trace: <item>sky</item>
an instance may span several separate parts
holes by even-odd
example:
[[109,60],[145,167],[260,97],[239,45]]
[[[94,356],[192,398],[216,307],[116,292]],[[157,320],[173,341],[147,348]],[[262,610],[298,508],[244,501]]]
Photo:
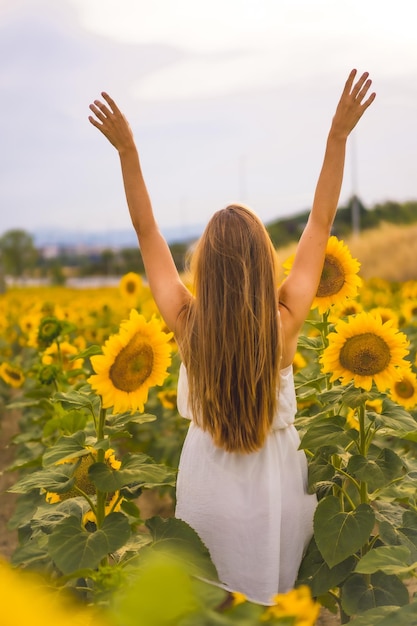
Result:
[[89,105],[104,90],[110,93],[129,120],[136,139],[144,173],[160,228],[186,231],[194,225],[204,225],[215,211],[236,200],[250,205],[265,223],[310,209],[324,152],[326,137],[343,85],[351,68],[370,72],[377,98],[349,139],[340,205],[356,193],[367,208],[390,200],[401,202],[417,199],[417,47],[414,0],[158,0],[0,0],[0,234],[17,227],[32,232],[42,229],[108,233],[131,228],[123,192],[117,152],[88,121]]

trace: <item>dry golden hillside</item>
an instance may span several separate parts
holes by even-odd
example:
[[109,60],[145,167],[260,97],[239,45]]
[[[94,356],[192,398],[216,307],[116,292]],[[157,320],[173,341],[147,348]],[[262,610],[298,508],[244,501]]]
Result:
[[[392,281],[417,280],[417,223],[409,225],[397,225],[390,223],[383,223],[379,228],[365,231],[357,236],[353,236],[343,239],[353,255],[361,264],[360,275],[366,279],[377,277]],[[280,262],[284,262],[295,250],[295,244],[277,250]]]
[[361,274],[364,279],[378,277],[394,281],[417,280],[417,223],[409,225],[399,225],[384,223],[378,229],[367,231],[357,237],[350,237],[346,242],[353,256],[361,262]]

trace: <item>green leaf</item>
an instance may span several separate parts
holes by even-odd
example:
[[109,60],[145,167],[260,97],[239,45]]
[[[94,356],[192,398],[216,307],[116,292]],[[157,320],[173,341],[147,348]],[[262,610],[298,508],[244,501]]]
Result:
[[336,417],[311,425],[302,438],[300,445],[301,449],[315,450],[325,446],[332,447],[336,450],[344,450],[347,445],[353,440],[341,423],[344,423],[344,419]]
[[72,408],[76,407],[81,408],[85,408],[93,413],[97,413],[100,403],[100,399],[97,395],[93,393],[89,387],[84,386],[82,390],[73,390],[66,392],[56,392],[52,397],[52,401],[61,403],[64,408]]
[[376,422],[380,428],[380,432],[386,434],[392,434],[396,437],[403,437],[408,433],[412,433],[416,434],[417,430],[417,422],[407,411],[387,398],[385,398],[383,404],[383,409],[382,414],[377,417]]
[[347,386],[337,384],[328,390],[324,390],[319,396],[319,400],[325,405],[343,404],[350,407],[355,408],[363,404],[371,395],[355,387],[351,384]]
[[59,523],[49,537],[48,548],[49,553],[56,565],[64,574],[69,574],[80,569],[97,567],[101,560],[106,556],[122,547],[129,538],[131,532],[129,524],[125,515],[121,513],[112,513],[105,517],[102,527],[91,533],[82,528],[80,520],[76,517],[70,517]]
[[206,578],[214,581],[218,581],[218,577],[216,569],[210,558],[208,550],[196,532],[185,521],[175,518],[164,519],[159,517],[154,517],[146,521],[146,526],[150,531],[153,541],[149,549],[156,550],[160,552],[171,554],[176,553],[180,555],[182,560],[187,566],[187,570],[194,575]]
[[366,458],[361,455],[353,455],[349,460],[347,471],[361,481],[366,482],[368,486],[369,491],[372,492],[384,486],[400,475],[404,467],[403,463],[399,456],[392,450],[388,448],[383,448],[375,458]]
[[298,339],[298,349],[316,350],[317,351],[322,349],[323,345],[322,340],[320,336],[312,337],[302,334]]
[[106,423],[104,429],[104,434],[109,436],[118,435],[129,436],[130,434],[126,428],[129,424],[142,424],[152,422],[157,419],[155,415],[136,413],[124,413],[117,415],[111,415],[106,417]]
[[343,587],[342,600],[342,608],[347,615],[354,615],[379,606],[401,606],[407,604],[409,600],[408,590],[398,577],[394,576],[389,576],[380,571],[370,575],[369,583],[366,578],[359,574],[353,574],[346,582]]
[[335,475],[335,470],[330,460],[319,453],[309,464],[309,470],[308,475],[309,487],[312,488],[318,483],[328,482],[332,480]]
[[76,360],[81,358],[83,359],[91,357],[92,356],[99,355],[103,354],[102,347],[97,345],[92,345],[87,348],[73,356],[71,360]]
[[402,438],[410,441],[417,442],[417,431],[413,431],[402,435]]
[[72,474],[74,468],[69,466],[59,466],[59,468],[54,467],[47,469],[43,469],[33,473],[24,476],[8,489],[9,492],[23,494],[34,489],[42,489],[56,493],[62,493],[68,491],[72,488],[74,481]]
[[316,597],[324,594],[331,589],[335,587],[345,580],[353,569],[356,562],[355,557],[349,557],[334,567],[330,568],[324,560],[313,538],[310,544],[301,564],[298,574],[297,584],[307,584],[311,589],[312,595]]
[[85,446],[86,437],[84,431],[79,431],[69,436],[63,436],[49,449],[43,454],[43,463],[45,467],[55,464],[59,461],[62,461],[66,459],[74,459],[90,453],[90,452]]
[[403,529],[394,527],[393,525],[386,521],[379,521],[379,537],[384,544],[390,546],[397,546],[402,545],[409,549],[411,560],[417,560],[417,532],[410,529]]
[[339,498],[333,496],[329,496],[319,501],[314,518],[314,531],[317,544],[320,551],[329,567],[333,567],[358,551],[368,539],[373,528],[375,516],[371,507],[366,504],[361,504],[352,511],[346,512],[341,510]]
[[349,622],[349,626],[416,626],[417,622],[416,618],[417,612],[417,603],[415,600],[413,603],[407,604],[401,607],[387,606],[379,607],[366,611]]
[[107,492],[113,492],[118,490],[124,486],[136,483],[142,487],[148,488],[161,485],[175,485],[175,471],[162,464],[157,464],[149,461],[143,462],[143,455],[133,455],[124,459],[121,468],[117,470],[111,469],[106,463],[94,463],[89,468],[89,476],[92,481],[99,490]]
[[[129,584],[119,588],[116,592],[110,608],[111,622],[128,626],[144,625],[149,626],[170,626],[182,624],[184,618],[191,613],[195,619],[196,611],[200,608],[200,604],[194,592],[192,581],[185,565],[176,555],[147,552],[145,557],[141,557],[140,567],[136,571],[131,573]],[[193,622],[200,624],[199,620]]]
[[417,482],[415,477],[408,473],[401,478],[401,480],[397,481],[382,488],[381,492],[377,495],[385,500],[395,501],[393,500],[401,501],[404,505],[408,504],[414,507],[416,504],[416,490]]
[[79,410],[71,410],[65,412],[61,415],[56,415],[45,424],[43,431],[44,437],[48,437],[57,431],[61,434],[66,435],[71,435],[78,431],[84,431],[88,419],[87,415]]
[[21,545],[19,545],[13,553],[11,560],[12,566],[20,566],[22,565],[26,567],[30,566],[41,571],[43,566],[50,564],[47,547],[47,536],[44,535],[36,541],[31,540]]
[[396,546],[382,546],[372,549],[360,559],[355,569],[355,573],[370,574],[380,570],[389,575],[399,575],[408,573],[417,567],[417,563],[410,564],[410,550],[405,546],[400,545]]
[[123,512],[130,516],[135,518],[140,519],[140,511],[136,504],[132,501],[128,500],[122,500],[121,504],[121,508]]

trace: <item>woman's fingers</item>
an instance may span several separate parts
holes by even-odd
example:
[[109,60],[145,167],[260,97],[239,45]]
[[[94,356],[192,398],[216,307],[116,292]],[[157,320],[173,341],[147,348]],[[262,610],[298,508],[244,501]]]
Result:
[[107,103],[111,111],[111,112],[119,114],[121,113],[115,102],[106,92],[102,92],[101,94],[103,98]]

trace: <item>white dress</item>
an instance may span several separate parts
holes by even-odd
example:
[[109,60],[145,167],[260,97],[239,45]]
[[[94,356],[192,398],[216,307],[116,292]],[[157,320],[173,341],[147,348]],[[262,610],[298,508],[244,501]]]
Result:
[[298,449],[300,438],[294,426],[296,403],[292,366],[281,370],[278,408],[273,423],[272,430],[261,449],[253,453],[228,452],[214,445],[211,435],[196,425],[188,405],[188,383],[186,369],[182,363],[179,374],[177,400],[179,414],[191,420],[181,455],[178,472],[176,517],[186,521],[198,534],[208,549],[225,589],[244,593],[249,600],[265,605],[272,604],[272,597],[278,593],[284,593],[293,587],[304,551],[313,533],[313,517],[317,502],[316,496],[307,494],[307,464],[305,453]]

